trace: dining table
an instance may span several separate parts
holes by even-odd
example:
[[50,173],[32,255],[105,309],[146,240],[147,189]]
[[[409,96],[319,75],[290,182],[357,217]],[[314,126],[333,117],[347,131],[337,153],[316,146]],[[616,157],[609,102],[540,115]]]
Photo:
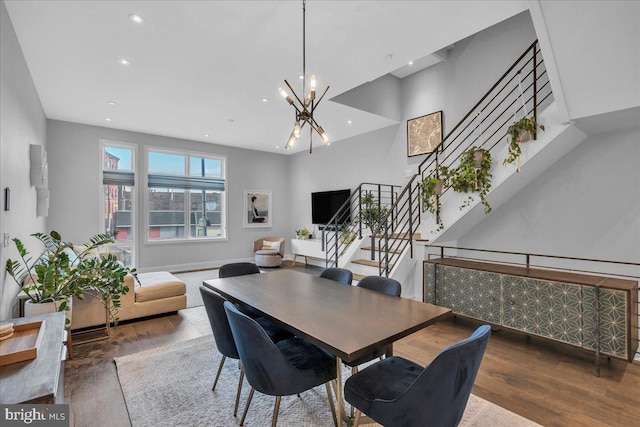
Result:
[[336,357],[336,408],[338,423],[349,420],[343,399],[342,382],[342,362],[350,362],[370,353],[384,345],[387,357],[393,355],[393,343],[398,340],[452,315],[451,309],[407,298],[391,296],[356,286],[347,285],[293,269],[278,269],[264,273],[207,280],[202,284],[233,302],[242,304],[270,319],[297,336],[325,350]]

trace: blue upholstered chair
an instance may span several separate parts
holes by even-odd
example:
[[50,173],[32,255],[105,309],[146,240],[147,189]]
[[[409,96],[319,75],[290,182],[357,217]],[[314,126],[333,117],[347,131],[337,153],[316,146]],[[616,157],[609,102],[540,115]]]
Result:
[[353,275],[351,271],[346,269],[335,267],[329,267],[322,271],[319,276],[325,278],[338,282],[349,285],[352,283]]
[[[204,286],[200,286],[200,290],[218,350],[223,355],[219,365],[212,389],[213,392],[216,386],[224,364],[227,358],[239,360],[239,356],[238,352],[223,305],[226,300],[220,295]],[[260,322],[268,320],[264,318],[256,319],[261,325],[269,338],[273,341],[277,341],[292,337],[292,334],[270,322]],[[244,374],[244,371],[241,366],[240,375],[234,411],[236,417]]]
[[[224,265],[219,268],[219,278],[225,278],[262,273],[256,264],[248,262],[237,262],[235,263],[229,263]],[[241,310],[246,314],[255,318],[260,317],[261,315],[244,304],[239,304]]]
[[399,297],[401,293],[401,284],[397,281],[393,279],[387,277],[375,276],[367,276],[358,281],[357,286],[363,288],[369,289],[389,295]]
[[470,337],[446,348],[425,368],[415,363],[400,357],[389,357],[366,368],[349,378],[345,383],[344,390],[345,399],[358,409],[353,427],[358,427],[361,414],[364,413],[386,427],[453,427],[458,425],[463,415],[490,336],[490,327],[483,324]]
[[226,264],[220,267],[219,272],[219,277],[224,278],[237,276],[251,274],[255,274],[260,273],[260,270],[256,264],[248,262],[239,262],[233,263]]
[[276,397],[272,423],[272,427],[276,426],[281,397],[300,393],[320,385],[325,384],[335,424],[336,415],[331,392],[330,382],[336,378],[336,367],[335,358],[323,350],[300,338],[295,337],[274,343],[256,321],[242,313],[230,302],[225,302],[224,306],[243,367],[248,381],[252,388],[239,425],[243,425],[255,390]]
[[[397,281],[388,277],[374,276],[367,276],[359,280],[357,284],[358,287],[369,289],[378,292],[397,297],[400,297],[401,291],[401,284]],[[386,347],[382,346],[377,348],[370,353],[350,362],[344,363],[348,366],[352,368],[352,374],[357,373],[357,367],[362,364],[377,358],[382,358],[386,352]]]

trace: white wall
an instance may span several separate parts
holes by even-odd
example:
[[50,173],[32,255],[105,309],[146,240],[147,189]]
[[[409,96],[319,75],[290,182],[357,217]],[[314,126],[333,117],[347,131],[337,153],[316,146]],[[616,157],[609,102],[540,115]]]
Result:
[[373,132],[314,149],[313,153],[303,152],[291,156],[290,164],[291,211],[288,237],[292,238],[296,235],[293,230],[305,227],[312,230],[311,217],[311,192],[347,189],[353,190],[362,182],[402,185],[405,183],[404,170],[406,159],[404,152],[398,152],[388,143],[395,139],[398,132],[398,126],[391,126]]
[[[10,20],[7,13],[4,2],[0,2],[0,91],[1,95],[0,100],[0,190],[4,195],[4,188],[9,187],[11,191],[11,210],[4,212],[4,197],[0,196],[0,236],[7,232],[12,237],[18,237],[27,245],[28,249],[39,255],[41,248],[38,242],[28,235],[37,232],[45,232],[46,218],[36,216],[36,189],[30,185],[30,169],[29,144],[37,144],[46,146],[46,120],[41,104]],[[13,243],[5,248],[0,240],[0,279],[1,287],[0,320],[13,317],[12,308],[14,298],[20,289],[4,271],[7,258],[17,259],[17,252]]]
[[[51,203],[49,222],[50,227],[60,232],[66,240],[83,242],[99,231],[100,166],[99,139],[138,144],[138,152],[136,189],[138,196],[138,230],[136,234],[138,246],[138,268],[142,271],[164,269],[172,270],[193,269],[219,265],[234,260],[253,258],[253,241],[260,237],[273,235],[286,236],[290,229],[288,219],[290,202],[289,198],[288,161],[286,156],[256,151],[100,127],[50,120],[48,126]],[[195,152],[223,155],[228,157],[227,170],[228,240],[217,242],[205,241],[182,243],[145,243],[145,231],[141,226],[143,213],[141,209],[147,193],[142,184],[145,164],[144,155],[146,146],[164,147]],[[267,190],[272,192],[273,222],[271,228],[243,228],[242,222],[244,190]]]
[[[371,182],[404,185],[407,181],[406,173],[408,169],[415,173],[419,164],[426,156],[407,157],[406,120],[441,110],[444,116],[443,130],[445,134],[455,125],[535,39],[535,33],[528,13],[524,12],[457,43],[449,53],[448,60],[401,80],[399,84],[402,119],[399,124],[364,135],[335,142],[331,146],[314,149],[313,154],[299,153],[291,157],[292,203],[296,208],[292,213],[292,229],[311,225],[310,192],[355,187],[362,182]],[[365,101],[377,105],[376,99],[389,98],[395,104],[397,98],[388,92],[393,85],[387,82],[379,85],[371,84],[366,89],[380,90],[378,98],[374,94],[361,95]],[[360,105],[360,101],[354,99],[360,91],[355,90],[342,100],[351,105]]]
[[496,209],[482,222],[458,241],[460,247],[480,248],[623,261],[640,262],[640,169],[637,164],[640,157],[640,128],[634,130],[591,136],[507,202]]
[[573,119],[640,106],[640,82],[638,71],[640,67],[640,1],[602,0],[580,1],[570,0],[536,1],[534,16],[537,30],[543,33],[540,43],[553,52],[559,81],[554,81],[554,89],[559,84],[565,97],[569,118]]

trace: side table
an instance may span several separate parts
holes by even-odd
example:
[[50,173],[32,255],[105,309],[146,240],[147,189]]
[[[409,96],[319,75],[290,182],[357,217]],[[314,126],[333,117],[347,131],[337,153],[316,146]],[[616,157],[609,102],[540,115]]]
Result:
[[10,321],[16,325],[44,320],[44,334],[37,351],[37,358],[30,360],[11,364],[0,367],[0,403],[5,404],[31,403],[36,404],[47,404],[64,403],[64,362],[67,356],[66,348],[64,344],[65,334],[65,317],[63,312],[54,313],[24,318],[11,319]]

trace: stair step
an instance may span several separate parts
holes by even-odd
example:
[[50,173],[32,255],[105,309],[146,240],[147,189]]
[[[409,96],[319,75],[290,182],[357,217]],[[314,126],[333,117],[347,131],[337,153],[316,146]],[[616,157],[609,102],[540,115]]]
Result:
[[[401,232],[403,233],[393,233],[389,235],[390,240],[391,239],[406,239],[409,235],[409,233],[405,232]],[[418,232],[415,233],[413,233],[413,240],[420,240],[422,235]],[[378,238],[382,238],[385,236],[381,234],[379,234],[374,237]]]
[[[374,261],[367,259],[357,259],[359,260],[355,260],[351,261],[352,263],[374,267],[378,267],[379,265],[378,261]],[[389,264],[389,266],[390,271],[393,267],[393,263]]]
[[353,273],[353,279],[354,281],[358,281],[367,276],[361,274]]
[[[402,250],[392,248],[388,250],[390,251],[389,252],[394,254],[398,254],[402,253]],[[371,246],[363,246],[365,247],[361,247],[361,250],[371,251]]]

